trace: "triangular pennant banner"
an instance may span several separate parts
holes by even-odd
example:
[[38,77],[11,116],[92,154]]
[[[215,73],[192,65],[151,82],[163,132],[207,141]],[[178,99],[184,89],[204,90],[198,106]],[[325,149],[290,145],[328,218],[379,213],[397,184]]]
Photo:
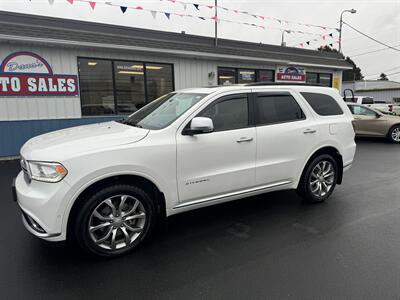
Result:
[[258,16],[254,14],[252,15],[254,18],[258,18]]
[[143,7],[139,6],[135,7],[136,10],[143,10]]
[[333,37],[333,33],[330,33],[329,36],[332,37]]
[[310,41],[307,41],[306,44],[309,45],[310,45]]
[[302,43],[300,43],[300,47],[303,48],[304,46],[304,44]]
[[95,9],[96,3],[97,2],[89,1],[90,6],[92,9],[93,11]]
[[259,18],[262,18],[260,19],[265,20],[265,17],[263,16],[259,16]]
[[194,7],[198,10],[199,10],[199,4],[193,4]]
[[67,0],[67,2],[70,2],[68,3],[73,4],[74,0]]
[[212,5],[207,5],[208,8],[213,9],[215,7]]
[[122,6],[120,6],[121,11],[124,13],[126,12],[127,8],[128,7]]
[[170,19],[170,13],[164,12],[165,16],[169,19]]
[[205,20],[205,18],[203,17],[197,17],[200,19]]
[[211,20],[217,20],[217,16],[213,16],[212,18],[211,16]]
[[332,47],[333,47],[333,43],[328,44]]
[[54,4],[54,0],[48,0],[49,4],[52,5]]
[[157,11],[152,11],[154,10],[150,11],[153,18],[156,19]]

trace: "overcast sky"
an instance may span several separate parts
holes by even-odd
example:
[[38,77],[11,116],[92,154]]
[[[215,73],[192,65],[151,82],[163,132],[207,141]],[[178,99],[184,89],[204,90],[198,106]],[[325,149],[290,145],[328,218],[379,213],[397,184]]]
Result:
[[[400,0],[310,0],[306,1],[298,0],[218,0],[218,5],[264,16],[331,27],[339,27],[339,18],[342,10],[353,8],[357,10],[356,14],[345,13],[344,18],[351,25],[383,42],[400,49]],[[90,21],[177,32],[186,31],[186,33],[210,36],[214,36],[214,25],[211,20],[205,21],[194,18],[171,16],[169,21],[165,15],[158,14],[154,20],[150,12],[128,9],[124,15],[119,8],[98,3],[93,11],[88,4],[77,1],[72,5],[65,0],[55,0],[53,6],[49,5],[48,0],[0,0],[0,10],[5,10],[17,12],[52,16]],[[291,23],[281,25],[275,21],[257,19],[253,17],[232,12],[220,11],[218,17],[236,22],[246,22],[266,26],[265,30],[244,25],[223,22],[219,23],[219,37],[274,44],[280,44],[281,32],[271,28],[283,28],[304,31],[316,35],[292,34],[286,34],[285,39],[288,46],[297,46],[301,43],[317,38],[317,42],[312,42],[310,48],[316,48],[320,45],[338,41],[337,31],[333,39],[328,36],[325,42],[319,34],[328,34],[336,31],[298,25]],[[390,79],[400,81],[400,51],[395,51],[390,49],[369,54],[363,53],[386,48],[353,31],[345,26],[343,30],[343,51],[345,55],[352,57],[361,68],[364,75],[369,79],[375,79],[382,72],[389,74]],[[213,10],[206,7],[200,7],[200,11],[191,5],[184,9],[183,5],[166,1],[152,0],[108,0],[115,4],[131,6],[140,6],[146,9],[210,17],[214,14]],[[209,5],[214,5],[214,0],[182,0],[182,1]],[[98,2],[103,2],[107,0],[94,0]]]

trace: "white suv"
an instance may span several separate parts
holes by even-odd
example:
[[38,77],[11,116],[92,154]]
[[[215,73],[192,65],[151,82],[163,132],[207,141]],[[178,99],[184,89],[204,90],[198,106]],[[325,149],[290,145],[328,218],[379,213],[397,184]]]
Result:
[[87,252],[101,256],[116,256],[127,252],[138,246],[151,232],[162,217],[257,194],[280,190],[295,189],[308,201],[317,202],[326,200],[332,193],[336,184],[341,184],[343,172],[351,167],[356,149],[351,113],[337,91],[330,88],[283,85],[253,85],[190,89],[170,93],[152,102],[122,121],[83,126],[58,131],[33,138],[24,145],[21,151],[22,171],[15,180],[14,194],[23,213],[23,222],[28,230],[35,235],[49,241],[74,240]]

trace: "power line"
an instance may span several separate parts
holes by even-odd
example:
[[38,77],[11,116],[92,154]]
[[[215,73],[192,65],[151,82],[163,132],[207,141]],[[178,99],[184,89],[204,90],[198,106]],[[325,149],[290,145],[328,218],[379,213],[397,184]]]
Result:
[[396,48],[378,40],[366,34],[355,28],[346,22],[343,21],[344,25],[345,24],[352,29],[362,35],[374,41],[379,44],[386,46],[386,47],[396,51],[400,52],[400,49]]
[[[357,57],[369,54],[383,51],[392,49],[390,48],[386,47],[388,48],[383,48],[376,50],[365,52],[353,55],[350,56],[352,57]],[[398,45],[390,46],[393,47],[399,47],[400,45],[399,43]]]

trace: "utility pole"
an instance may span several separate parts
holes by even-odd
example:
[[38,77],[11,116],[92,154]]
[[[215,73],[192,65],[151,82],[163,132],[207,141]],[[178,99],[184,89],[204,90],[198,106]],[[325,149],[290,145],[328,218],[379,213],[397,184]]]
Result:
[[350,9],[352,10],[346,10],[342,11],[341,15],[340,16],[340,23],[339,40],[339,53],[342,53],[342,36],[343,20],[343,14],[346,12],[350,12],[351,14],[355,14],[357,11],[354,9]]
[[215,47],[219,46],[218,45],[218,0],[215,0]]

